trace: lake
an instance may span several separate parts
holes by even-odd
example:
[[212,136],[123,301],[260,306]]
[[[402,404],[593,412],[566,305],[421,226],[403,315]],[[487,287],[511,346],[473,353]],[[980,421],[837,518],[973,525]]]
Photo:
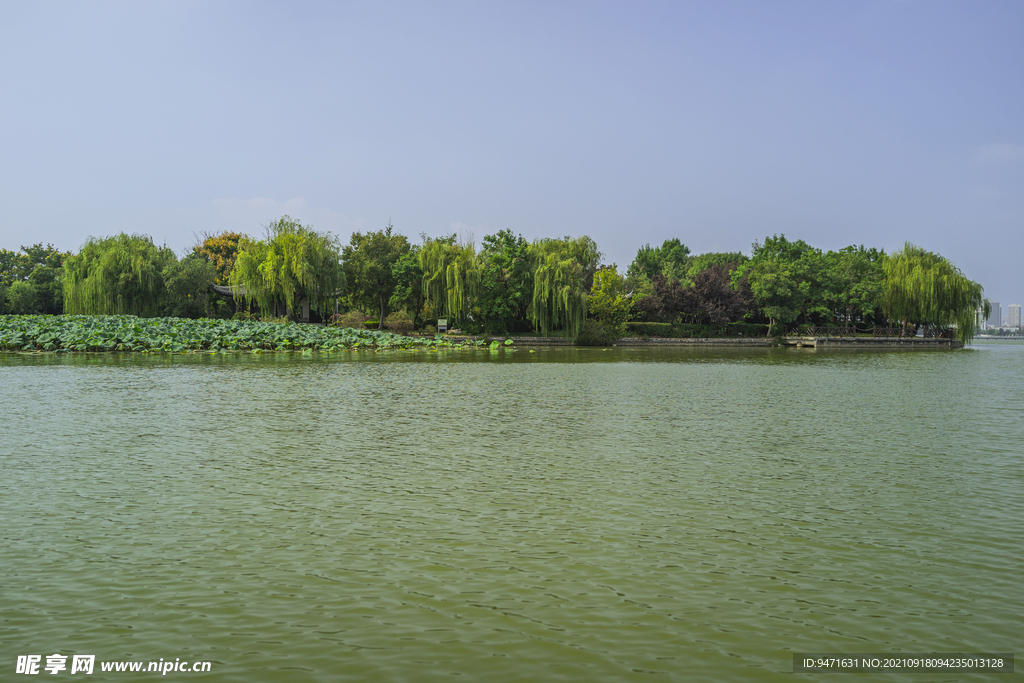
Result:
[[[225,681],[792,681],[793,652],[1014,652],[1021,645],[1024,575],[1024,343],[980,343],[962,351],[882,352],[799,349],[651,348],[357,352],[311,355],[0,355],[0,639],[3,671],[13,674],[17,655],[69,655],[95,654],[94,680],[125,680],[133,674],[100,672],[100,661],[210,661],[212,674],[169,673],[170,677]],[[880,680],[992,680],[993,674],[890,673]]]

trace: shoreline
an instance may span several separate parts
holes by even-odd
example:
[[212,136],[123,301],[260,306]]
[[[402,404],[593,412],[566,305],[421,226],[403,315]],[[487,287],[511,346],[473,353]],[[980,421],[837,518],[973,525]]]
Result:
[[[615,340],[611,346],[651,346],[655,347],[674,346],[688,347],[699,346],[748,347],[849,348],[906,350],[913,349],[963,349],[963,344],[957,339],[928,339],[917,337],[899,338],[845,337],[805,337],[789,336],[778,341],[774,338],[713,337],[703,338],[628,337]],[[494,340],[502,344],[510,338],[514,345],[563,346],[578,346],[572,342],[562,337],[479,337],[461,336],[450,338],[454,341],[473,343],[480,339]]]
[[[0,319],[0,351],[27,353],[136,353],[301,352],[404,349],[485,348],[573,347],[586,348],[564,337],[457,335],[414,336],[383,331],[251,321],[164,318],[144,319],[128,316],[23,316]],[[779,338],[759,337],[709,337],[697,338],[639,337],[622,337],[598,348],[623,347],[726,347],[737,348],[782,347],[838,349],[872,349],[895,350],[955,349],[964,347],[960,340],[913,337],[908,338],[793,336]]]

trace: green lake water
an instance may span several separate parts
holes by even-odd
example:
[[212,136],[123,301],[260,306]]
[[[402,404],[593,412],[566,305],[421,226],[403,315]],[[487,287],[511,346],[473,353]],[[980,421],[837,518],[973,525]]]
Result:
[[[577,349],[253,355],[0,355],[0,680],[14,679],[16,655],[96,654],[95,680],[340,681],[781,681],[844,678],[842,674],[793,675],[792,652],[1024,652],[1024,344],[1004,343],[943,352],[830,352],[790,349]],[[103,674],[99,661],[212,661],[211,674]],[[871,680],[1010,680],[1019,674],[892,674]]]

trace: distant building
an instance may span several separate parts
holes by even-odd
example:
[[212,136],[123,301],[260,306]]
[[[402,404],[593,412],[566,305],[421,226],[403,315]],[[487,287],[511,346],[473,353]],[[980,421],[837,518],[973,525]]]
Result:
[[1021,319],[1021,304],[1012,304],[1008,306],[1007,323],[1010,328],[1021,328],[1022,324]]
[[996,328],[1000,327],[1002,323],[1001,307],[998,301],[990,301],[991,307],[991,313],[987,321],[987,328]]

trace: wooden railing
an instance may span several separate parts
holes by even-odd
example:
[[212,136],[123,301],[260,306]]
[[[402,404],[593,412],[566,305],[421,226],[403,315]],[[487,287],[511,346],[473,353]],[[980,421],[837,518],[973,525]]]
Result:
[[[814,325],[807,324],[789,327],[787,332],[790,336],[823,337],[856,337],[858,333],[869,334],[874,338],[907,338],[915,336],[915,331],[913,327],[888,327],[874,326],[859,329],[855,326],[825,325]],[[951,328],[938,329],[932,328],[925,328],[923,334],[925,338],[952,339],[956,337],[955,330]]]
[[938,329],[930,328],[925,328],[923,334],[924,338],[949,339],[955,339],[955,330],[951,328]]
[[798,328],[797,334],[802,336],[819,337],[856,337],[856,328],[849,326],[821,325],[804,325]]

